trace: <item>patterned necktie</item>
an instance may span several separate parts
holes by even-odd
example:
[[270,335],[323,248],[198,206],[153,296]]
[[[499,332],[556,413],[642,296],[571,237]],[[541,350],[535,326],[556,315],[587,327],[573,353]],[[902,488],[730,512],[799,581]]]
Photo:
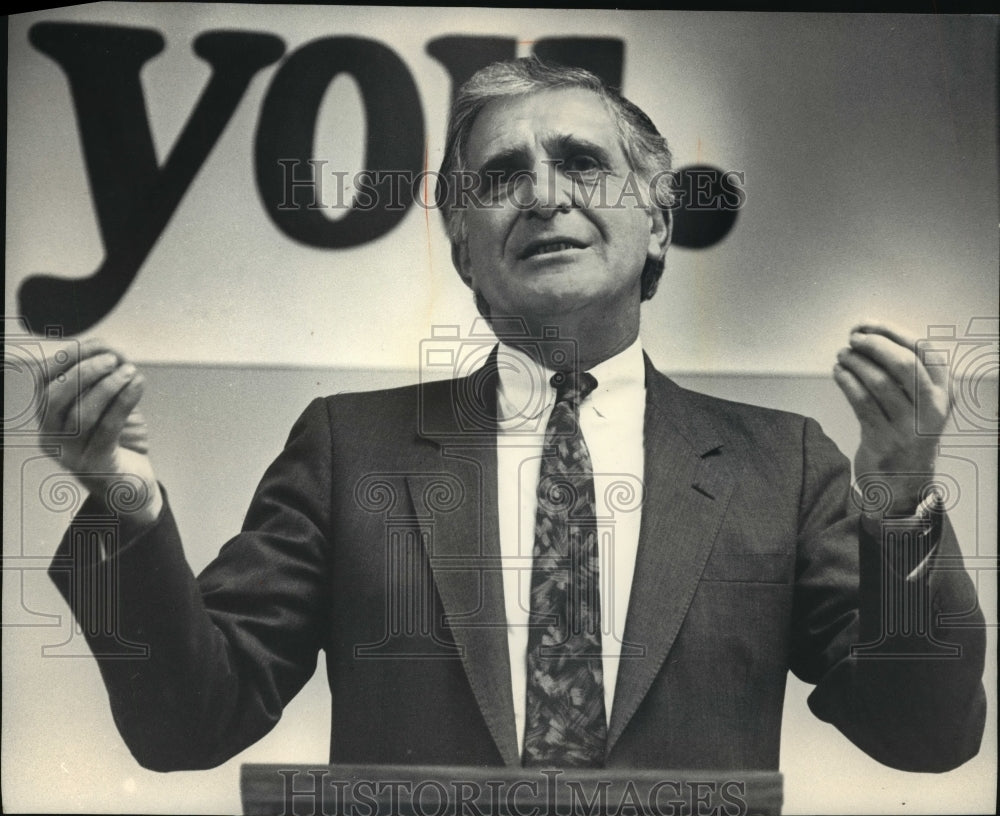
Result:
[[579,424],[579,403],[598,385],[591,374],[557,373],[550,379],[558,394],[546,430],[537,497],[527,668],[527,699],[523,759],[524,766],[599,767],[603,765],[607,735],[602,664],[595,496],[592,463]]

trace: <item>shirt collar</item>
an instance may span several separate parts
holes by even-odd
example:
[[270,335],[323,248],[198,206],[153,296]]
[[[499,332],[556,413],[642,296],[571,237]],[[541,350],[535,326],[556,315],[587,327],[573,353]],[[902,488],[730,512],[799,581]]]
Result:
[[[500,421],[506,425],[535,419],[551,408],[555,398],[555,390],[549,381],[554,371],[540,364],[521,350],[501,342],[497,354],[498,380],[498,411]],[[598,381],[597,389],[583,402],[582,407],[591,406],[600,416],[613,416],[620,408],[623,400],[644,398],[645,378],[645,366],[641,343],[638,337],[629,347],[588,370]]]

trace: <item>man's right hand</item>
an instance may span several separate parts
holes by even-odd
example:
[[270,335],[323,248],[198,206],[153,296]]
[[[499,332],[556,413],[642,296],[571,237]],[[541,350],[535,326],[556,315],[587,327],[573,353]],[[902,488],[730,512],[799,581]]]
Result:
[[[144,392],[144,378],[129,361],[98,338],[63,347],[67,355],[59,355],[60,362],[49,358],[46,371],[47,407],[40,431],[40,444],[56,450],[55,457],[63,467],[75,475],[89,492],[119,513],[121,521],[136,529],[152,524],[158,517],[163,501],[148,455],[148,436],[145,421],[135,409]],[[116,501],[114,497],[123,480],[138,490],[134,500]],[[63,435],[70,419],[80,430],[72,436]]]

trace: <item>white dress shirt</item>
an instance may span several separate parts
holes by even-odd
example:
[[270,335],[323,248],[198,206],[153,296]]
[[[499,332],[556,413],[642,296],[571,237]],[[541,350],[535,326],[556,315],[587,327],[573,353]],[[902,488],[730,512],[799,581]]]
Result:
[[[624,351],[589,370],[599,385],[580,405],[580,426],[590,453],[594,474],[600,564],[599,568],[603,665],[606,711],[610,717],[616,683],[640,530],[644,452],[645,370],[641,345],[638,339]],[[498,427],[497,446],[499,531],[514,708],[518,745],[522,747],[525,722],[527,669],[526,664],[537,488],[546,425],[555,400],[555,389],[548,383],[553,373],[517,349],[501,343],[498,355]]]

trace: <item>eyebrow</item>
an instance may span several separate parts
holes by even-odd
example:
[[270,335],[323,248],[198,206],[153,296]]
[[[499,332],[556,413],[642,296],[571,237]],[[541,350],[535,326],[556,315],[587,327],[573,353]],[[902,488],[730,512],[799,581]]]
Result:
[[[607,167],[612,167],[612,156],[606,148],[587,139],[570,134],[561,134],[542,137],[543,146],[549,154],[560,158],[570,156],[581,152],[590,154]],[[503,149],[487,157],[477,170],[479,174],[486,175],[492,171],[528,166],[530,162],[530,148],[522,145]]]
[[501,150],[487,157],[477,170],[480,175],[484,175],[512,167],[526,167],[530,164],[529,149],[523,146],[518,146]]
[[548,151],[563,157],[583,152],[591,154],[600,162],[609,168],[612,164],[612,157],[606,148],[592,141],[571,134],[567,134],[545,139],[543,141]]

